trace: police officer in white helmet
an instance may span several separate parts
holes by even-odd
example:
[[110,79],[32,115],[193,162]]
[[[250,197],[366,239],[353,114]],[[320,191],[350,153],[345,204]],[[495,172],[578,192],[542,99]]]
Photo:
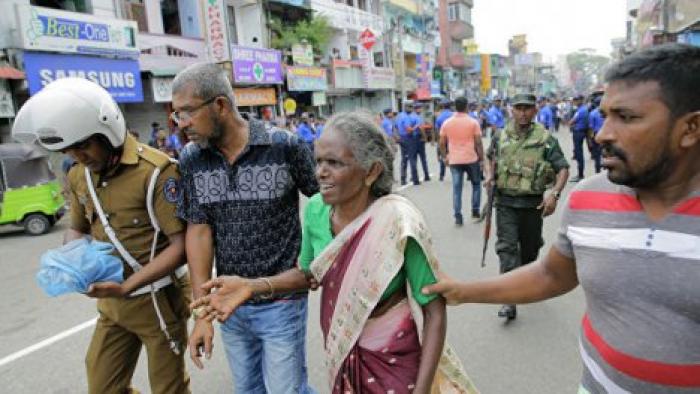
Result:
[[176,165],[163,153],[140,143],[127,133],[122,113],[110,94],[97,84],[80,78],[64,78],[51,83],[28,100],[18,113],[12,132],[15,139],[25,142],[37,142],[46,149],[69,154],[77,163],[68,173],[67,179],[70,203],[70,223],[64,239],[65,243],[86,236],[114,245],[124,262],[124,283],[105,282],[92,284],[86,295],[97,298],[98,319],[86,359],[89,393],[113,393],[132,392],[131,380],[142,345],[146,347],[151,393],[189,393],[189,377],[185,369],[183,356],[187,333],[186,329],[190,291],[188,275],[185,268],[184,225],[175,215],[179,174]]

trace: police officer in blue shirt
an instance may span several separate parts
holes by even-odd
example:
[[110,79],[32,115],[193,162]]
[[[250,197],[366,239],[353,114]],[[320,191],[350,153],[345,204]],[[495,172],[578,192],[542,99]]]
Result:
[[[443,123],[453,115],[451,108],[451,102],[448,100],[444,100],[440,103],[441,111],[438,115],[435,121],[435,134],[439,136],[441,127]],[[437,146],[437,151],[438,159],[440,167],[439,174],[439,180],[443,182],[446,170],[446,166],[443,158],[440,151],[439,146]]]
[[470,103],[469,106],[469,110],[468,114],[470,117],[478,122],[480,122],[480,120],[477,108],[478,107],[476,103]]
[[313,128],[309,124],[309,117],[307,113],[303,113],[300,119],[300,123],[297,127],[297,133],[301,140],[306,143],[310,150],[313,152],[313,145],[315,138],[315,132]]
[[417,139],[413,138],[414,130],[412,123],[411,117],[413,110],[413,102],[408,100],[403,102],[403,111],[400,112],[396,120],[396,128],[398,132],[401,155],[401,185],[406,185],[406,175],[407,165],[410,165],[411,175],[411,181],[416,185],[420,184],[418,178],[416,157],[417,149]]
[[537,122],[543,125],[546,130],[552,131],[553,123],[553,115],[550,106],[549,106],[546,98],[540,97],[538,101],[539,109],[537,116]]
[[496,132],[498,130],[502,130],[505,126],[505,118],[501,108],[502,100],[498,97],[493,100],[493,102],[488,112],[488,122],[492,130],[492,137]]
[[561,118],[559,113],[559,109],[557,105],[557,100],[553,99],[549,105],[551,111],[553,116],[553,123],[554,121],[553,130],[554,132],[558,132],[560,124]]
[[[420,102],[414,105],[414,111],[411,115],[411,125],[414,129],[413,136],[416,141],[416,160],[420,159],[424,174],[424,181],[430,181],[429,173],[425,148],[425,144],[427,140],[427,136],[424,129],[425,122],[421,114],[423,106]],[[428,128],[432,127],[429,123]]]
[[489,102],[486,100],[482,100],[482,101],[478,110],[479,119],[481,128],[484,132],[489,126],[489,112],[488,114]]
[[394,115],[391,109],[388,108],[383,110],[383,117],[381,125],[383,130],[388,138],[393,141],[394,135],[394,121],[393,119]]
[[582,95],[578,95],[573,99],[573,103],[576,108],[574,115],[569,124],[573,134],[574,152],[575,159],[578,163],[578,173],[577,177],[572,179],[571,182],[578,182],[584,178],[584,168],[585,160],[583,150],[583,146],[584,142],[587,138],[589,123],[589,113],[587,105],[584,102],[584,98]]
[[602,127],[604,122],[599,106],[602,98],[599,96],[593,99],[591,103],[591,111],[589,115],[589,128],[593,135],[591,139],[591,152],[595,165],[595,169],[596,173],[600,173],[601,169],[601,146],[595,141],[595,137]]

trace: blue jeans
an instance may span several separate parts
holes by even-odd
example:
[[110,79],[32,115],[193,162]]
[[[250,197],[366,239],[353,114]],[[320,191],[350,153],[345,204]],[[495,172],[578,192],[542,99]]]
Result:
[[307,311],[307,296],[298,299],[280,300],[271,303],[258,305],[246,304],[238,308],[234,314],[221,326],[221,334],[230,368],[234,379],[234,392],[250,394],[283,393],[295,394],[300,393],[316,393],[308,386],[305,353],[305,342]]
[[453,206],[455,218],[461,218],[463,180],[465,172],[472,185],[472,214],[478,214],[480,210],[481,186],[481,170],[479,162],[468,164],[460,164],[450,165],[450,169],[453,187]]

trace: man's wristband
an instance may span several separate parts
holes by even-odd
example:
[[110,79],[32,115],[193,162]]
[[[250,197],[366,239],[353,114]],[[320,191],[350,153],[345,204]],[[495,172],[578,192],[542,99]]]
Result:
[[561,193],[562,192],[554,190],[556,191],[552,191],[551,195],[556,199],[554,200],[559,200],[561,195]]

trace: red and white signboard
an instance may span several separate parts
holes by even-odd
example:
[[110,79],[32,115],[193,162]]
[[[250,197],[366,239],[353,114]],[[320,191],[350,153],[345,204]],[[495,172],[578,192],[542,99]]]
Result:
[[360,34],[359,39],[359,40],[361,44],[365,49],[369,51],[374,45],[376,42],[376,37],[369,28],[367,28]]
[[225,6],[225,0],[208,0],[203,2],[204,6],[205,31],[206,35],[207,54],[210,60],[217,63],[231,60],[227,34],[227,26],[225,16],[226,9]]

